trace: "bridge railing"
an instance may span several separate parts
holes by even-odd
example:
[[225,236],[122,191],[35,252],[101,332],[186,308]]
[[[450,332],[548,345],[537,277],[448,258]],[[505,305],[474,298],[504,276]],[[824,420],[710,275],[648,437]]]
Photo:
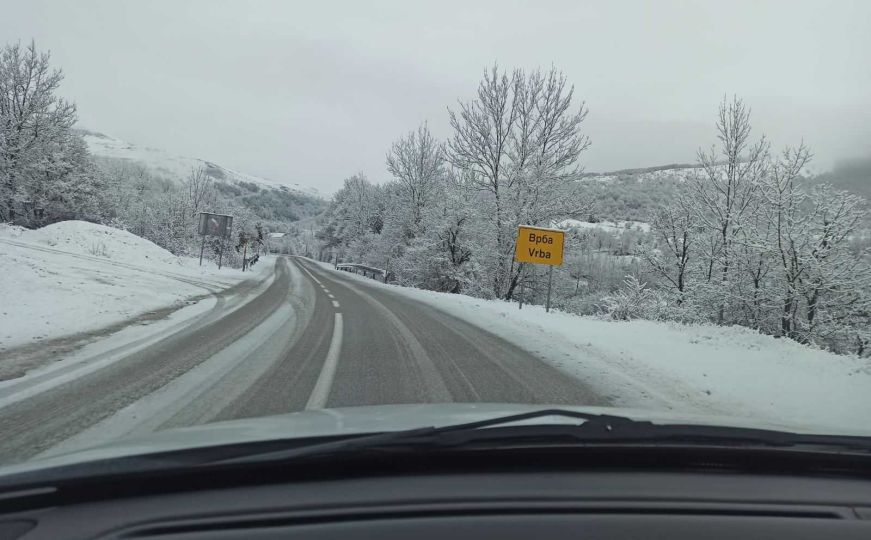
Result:
[[386,280],[385,277],[386,270],[382,269],[360,264],[352,263],[338,263],[335,269],[353,273],[374,279],[377,279],[383,281],[387,281],[391,278],[392,274],[388,274]]

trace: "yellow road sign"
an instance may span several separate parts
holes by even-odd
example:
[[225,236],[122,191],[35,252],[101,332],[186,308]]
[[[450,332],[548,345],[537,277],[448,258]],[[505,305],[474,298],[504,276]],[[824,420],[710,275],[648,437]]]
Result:
[[563,261],[564,238],[565,234],[562,230],[525,226],[519,226],[515,254],[515,261],[548,265],[561,265]]

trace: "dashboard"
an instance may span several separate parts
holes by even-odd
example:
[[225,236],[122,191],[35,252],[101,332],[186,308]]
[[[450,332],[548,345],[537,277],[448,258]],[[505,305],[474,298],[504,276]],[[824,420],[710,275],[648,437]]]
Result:
[[634,470],[564,471],[367,475],[359,472],[345,479],[287,481],[228,488],[181,486],[175,492],[130,496],[129,486],[118,486],[119,496],[104,495],[99,500],[58,502],[45,506],[9,503],[29,498],[27,493],[5,493],[0,500],[0,540],[137,538],[159,540],[300,538],[305,539],[350,538],[408,539],[523,538],[702,538],[709,539],[732,538],[871,538],[871,480],[840,477],[748,474],[729,472],[646,472]]

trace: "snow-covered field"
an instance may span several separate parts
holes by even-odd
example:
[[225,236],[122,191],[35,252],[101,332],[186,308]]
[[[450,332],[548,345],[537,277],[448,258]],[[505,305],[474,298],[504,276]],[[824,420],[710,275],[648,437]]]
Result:
[[[0,224],[0,245],[5,253],[0,259],[0,351],[67,335],[90,331],[127,320],[153,310],[181,305],[199,296],[224,289],[253,276],[227,267],[220,269],[206,260],[200,268],[197,259],[176,257],[149,241],[122,230],[80,221],[65,221],[35,231]],[[255,268],[255,274],[268,271],[272,262],[263,260]]]
[[520,311],[517,304],[387,285],[355,275],[342,273],[430,304],[469,322],[483,327],[585,382],[609,397],[619,406],[666,410],[694,414],[710,414],[749,418],[782,425],[817,427],[822,431],[871,432],[871,360],[837,355],[804,346],[792,341],[759,334],[744,327],[721,327],[707,324],[689,325],[646,321],[616,322],[558,312],[546,313],[542,306],[525,306]]

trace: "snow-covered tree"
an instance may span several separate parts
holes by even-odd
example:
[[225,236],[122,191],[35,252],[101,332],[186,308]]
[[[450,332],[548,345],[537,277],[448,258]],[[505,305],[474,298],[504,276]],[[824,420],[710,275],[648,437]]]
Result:
[[420,225],[424,208],[431,202],[444,174],[443,147],[432,135],[425,122],[415,131],[411,132],[393,144],[386,158],[387,169],[398,182],[404,203],[410,210],[413,229]]
[[489,259],[483,263],[490,268],[494,294],[509,299],[522,278],[523,267],[514,264],[513,255],[515,230],[518,224],[549,225],[551,221],[587,213],[590,207],[578,196],[579,155],[589,146],[589,139],[579,131],[587,112],[583,104],[573,109],[573,87],[567,86],[565,75],[553,68],[545,74],[538,71],[527,74],[517,69],[511,75],[495,66],[482,77],[475,100],[459,104],[457,111],[449,111],[453,135],[448,141],[446,155],[451,165],[463,173],[467,187],[486,194],[487,212],[494,234],[495,243],[482,254]]
[[[777,159],[770,157],[766,140],[749,145],[749,114],[740,99],[721,105],[718,123],[722,160],[716,161],[717,153],[699,153],[702,173],[691,177],[677,199],[653,215],[652,230],[655,242],[639,252],[648,270],[680,293],[674,300],[676,317],[694,308],[719,323],[743,324],[762,331],[843,351],[865,352],[870,336],[866,329],[871,311],[871,256],[852,241],[866,216],[867,200],[821,184],[808,191],[803,175],[812,153],[803,145],[785,150]],[[685,299],[692,304],[680,306]]]
[[184,184],[188,194],[188,205],[190,210],[191,216],[195,217],[201,212],[206,210],[209,206],[214,205],[215,195],[212,184],[213,180],[207,173],[205,168],[201,166],[191,170]]
[[517,117],[516,88],[520,80],[519,72],[509,74],[501,72],[495,64],[491,70],[485,72],[477,92],[477,99],[466,103],[459,103],[457,111],[449,110],[450,124],[455,132],[447,145],[447,156],[450,163],[465,173],[470,187],[489,194],[492,207],[492,221],[495,234],[495,249],[489,262],[493,267],[492,283],[495,294],[501,295],[505,285],[510,247],[510,233],[507,229],[505,218],[507,201],[505,199],[512,179],[507,173],[511,136]]
[[774,274],[776,304],[780,313],[780,331],[785,335],[801,341],[814,341],[842,331],[844,323],[867,311],[866,291],[871,287],[871,269],[866,258],[853,252],[849,242],[866,213],[866,202],[858,196],[835,190],[826,185],[817,186],[809,194],[798,183],[802,171],[810,158],[810,152],[803,146],[785,151],[762,185],[766,214],[773,229],[770,250],[777,264],[777,270]]
[[[76,155],[64,155],[67,150],[74,152],[80,149],[71,139],[70,129],[76,120],[75,106],[56,95],[63,77],[61,70],[50,68],[49,53],[40,53],[33,42],[24,48],[18,43],[5,46],[0,52],[0,219],[28,223],[34,218],[33,214],[23,216],[25,200],[30,208],[36,208],[27,197],[35,191],[49,196],[50,184],[53,180],[66,179],[65,173],[79,175],[83,174],[79,163],[75,163]],[[43,184],[35,188],[31,184],[38,179]]]
[[[708,280],[712,290],[720,287],[724,292],[728,291],[735,268],[734,246],[742,224],[754,207],[759,180],[767,173],[769,144],[763,137],[754,144],[751,140],[750,112],[744,102],[736,97],[729,101],[724,99],[720,106],[716,127],[720,148],[715,147],[706,152],[699,150],[698,157],[701,172],[691,176],[689,183],[693,206],[696,210],[699,223],[709,233],[707,261],[710,270]],[[720,300],[717,309],[717,322],[724,322],[728,307],[726,294],[719,294]]]
[[678,304],[683,302],[689,276],[691,259],[697,255],[694,244],[699,234],[699,228],[695,211],[685,196],[679,196],[672,204],[656,211],[652,217],[652,231],[657,241],[656,245],[645,245],[639,250],[639,254],[650,270],[674,289]]

